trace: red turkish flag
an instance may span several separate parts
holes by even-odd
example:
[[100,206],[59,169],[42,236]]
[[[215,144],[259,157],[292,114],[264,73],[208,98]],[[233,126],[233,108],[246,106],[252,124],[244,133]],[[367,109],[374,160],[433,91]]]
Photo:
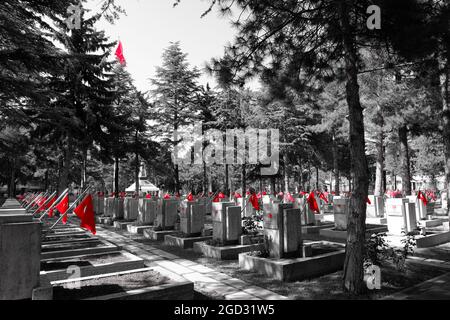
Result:
[[63,217],[62,221],[64,225],[65,224],[67,223],[67,214],[65,215],[63,214],[65,214],[69,207],[69,197],[67,193],[66,195],[55,207],[60,213],[64,215]]
[[325,193],[320,192],[320,196],[319,194],[320,199],[324,200],[326,204],[327,203],[328,205],[328,200],[324,194]]
[[147,199],[151,199],[151,194],[147,194],[145,198]]
[[[54,196],[47,204],[45,207],[45,209],[49,209],[55,202],[56,200],[56,196]],[[53,207],[48,213],[49,217],[52,217],[53,215]]]
[[194,201],[194,197],[193,197],[192,193],[189,193],[187,197],[187,201]]
[[286,195],[286,199],[290,202],[294,202],[294,199],[291,193],[289,191]]
[[236,199],[241,198],[242,198],[241,194],[237,192],[236,191],[234,195]]
[[164,199],[170,199],[171,198],[169,194],[166,193],[164,196]]
[[371,205],[371,202],[369,197],[367,197],[367,201],[366,199],[367,204]]
[[93,207],[92,197],[89,193],[84,199],[74,210],[74,212],[80,219],[81,220],[80,227],[91,231],[94,235],[96,234],[96,230],[95,217]]
[[126,65],[126,61],[123,52],[123,47],[121,42],[120,40],[117,48],[115,54],[121,65]]
[[427,205],[428,201],[425,195],[419,190],[417,197],[418,199],[423,200],[421,201],[425,204],[423,205]]
[[311,192],[307,198],[307,200],[310,210],[316,213],[319,213],[319,208],[314,195],[314,192]]
[[260,208],[259,204],[258,199],[255,193],[253,193],[250,197],[250,199],[249,200],[255,210],[259,211],[260,209]]
[[224,199],[225,197],[225,196],[221,191],[218,195],[219,199]]

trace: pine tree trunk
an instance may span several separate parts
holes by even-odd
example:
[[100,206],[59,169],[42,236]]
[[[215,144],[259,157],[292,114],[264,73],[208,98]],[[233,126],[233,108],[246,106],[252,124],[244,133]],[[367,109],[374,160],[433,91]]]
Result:
[[302,159],[299,159],[299,191],[302,190],[304,190],[303,172],[303,170]]
[[368,195],[369,175],[367,160],[365,153],[365,145],[363,111],[360,102],[358,78],[357,56],[349,20],[349,11],[346,0],[342,0],[338,2],[338,11],[342,36],[343,45],[345,56],[346,97],[349,111],[350,137],[351,170],[354,180],[353,190],[350,201],[350,210],[348,218],[347,232],[346,255],[344,264],[343,281],[344,289],[354,294],[360,294],[365,290],[363,278],[364,273],[363,266],[363,256],[364,252],[366,227],[365,223],[366,217],[366,200]]
[[284,192],[289,192],[289,185],[288,168],[288,159],[287,152],[284,152],[283,156],[284,168]]
[[115,197],[118,198],[119,196],[119,159],[116,155],[114,165],[114,187]]
[[15,164],[15,160],[13,157],[10,162],[11,166],[10,175],[10,181],[8,189],[8,197],[10,198],[14,198],[15,194],[15,170],[16,172]]
[[86,187],[86,183],[87,177],[86,178],[87,172],[86,174],[87,164],[87,149],[83,149],[82,151],[82,155],[81,174],[81,181],[80,186],[81,184],[81,189],[83,189]]
[[376,196],[380,196],[384,194],[383,182],[384,174],[384,149],[383,145],[384,141],[384,138],[382,132],[381,134],[380,132],[378,141],[376,143],[376,152],[377,150],[376,159],[376,171],[375,184],[374,195]]
[[246,166],[244,163],[242,166],[242,189],[243,197],[245,197],[247,187],[246,182]]
[[316,169],[316,182],[315,189],[318,190],[320,189],[319,182],[319,169],[318,167],[314,168]]
[[203,190],[202,190],[205,195],[208,191],[208,186],[207,169],[206,164],[203,160]]
[[[444,164],[445,172],[445,187],[447,194],[447,203],[450,203],[450,97],[449,93],[450,79],[450,48],[447,48],[447,57],[441,60],[441,68],[440,82],[443,111],[442,123],[443,129],[443,136],[444,152],[445,166]],[[450,216],[450,204],[447,207],[447,215]]]
[[271,176],[270,178],[271,194],[275,194],[276,192],[276,180],[275,176]]
[[334,190],[336,196],[339,196],[340,192],[340,177],[338,160],[338,152],[337,143],[334,135],[333,134],[332,141],[332,145],[333,165],[333,170],[335,183]]
[[73,154],[73,147],[72,138],[71,140],[70,137],[66,140],[68,141],[67,146],[65,151],[65,155],[62,169],[60,189],[59,191],[60,193],[69,187],[69,176]]
[[139,172],[140,170],[139,155],[136,151],[135,156],[135,191],[139,196],[140,188]]
[[400,160],[401,170],[402,186],[402,190],[405,195],[411,195],[411,183],[410,162],[410,158],[408,144],[408,130],[405,124],[398,129],[398,133],[400,145],[400,157],[399,155]]
[[228,196],[230,196],[229,189],[229,165],[227,164],[225,164],[225,194]]

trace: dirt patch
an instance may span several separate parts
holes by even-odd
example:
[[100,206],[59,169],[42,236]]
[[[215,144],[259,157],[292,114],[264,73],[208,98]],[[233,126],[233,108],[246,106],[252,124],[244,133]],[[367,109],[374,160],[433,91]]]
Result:
[[71,288],[72,283],[54,287],[53,292],[54,300],[76,300],[124,292],[131,290],[173,283],[171,280],[155,271],[148,271],[102,278],[98,278],[90,280],[82,281],[80,289]]

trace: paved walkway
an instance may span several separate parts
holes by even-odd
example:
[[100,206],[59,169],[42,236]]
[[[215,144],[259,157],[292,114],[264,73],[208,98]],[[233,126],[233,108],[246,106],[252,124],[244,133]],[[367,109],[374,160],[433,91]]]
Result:
[[120,246],[124,249],[144,259],[147,265],[164,275],[176,281],[184,281],[188,280],[194,282],[195,290],[215,299],[238,300],[287,300],[288,298],[258,286],[255,286],[239,279],[234,278],[192,261],[180,258],[180,257],[158,249],[150,245],[140,243],[112,231],[99,227],[97,229],[97,235]]

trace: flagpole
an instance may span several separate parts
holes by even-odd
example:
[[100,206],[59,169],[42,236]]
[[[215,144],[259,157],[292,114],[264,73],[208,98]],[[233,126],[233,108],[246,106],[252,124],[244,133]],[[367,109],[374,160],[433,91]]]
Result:
[[55,206],[59,204],[59,203],[68,192],[68,190],[70,189],[66,188],[57,199],[48,209],[44,211],[44,212],[39,218],[40,221],[42,221],[43,217],[45,217],[47,213],[55,207]]
[[91,186],[88,186],[83,192],[69,207],[66,211],[66,212],[62,214],[59,218],[49,229],[49,231],[53,229],[63,218],[64,216],[68,214],[69,210],[73,209],[73,208],[78,201],[84,197],[87,192],[91,189]]
[[55,195],[56,195],[57,191],[54,191],[42,205],[38,207],[32,215],[34,216],[35,214],[39,212],[39,211],[42,207],[46,208],[45,207],[52,199]]
[[32,199],[29,204],[25,207],[25,210],[27,210],[31,207],[32,207],[33,202],[41,195],[42,195],[42,192],[36,195],[37,196],[32,197]]
[[[48,193],[49,192],[45,192],[40,198],[39,201],[43,200],[41,199],[47,197]],[[35,203],[29,208],[25,210],[32,210],[35,204],[39,207],[39,204],[37,203]]]

